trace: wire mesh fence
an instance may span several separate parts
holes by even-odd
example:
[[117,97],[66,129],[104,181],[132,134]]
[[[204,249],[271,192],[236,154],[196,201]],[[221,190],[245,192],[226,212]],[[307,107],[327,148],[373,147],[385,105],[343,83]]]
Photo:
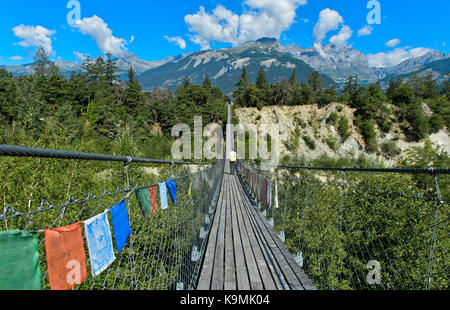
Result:
[[[115,249],[116,260],[106,270],[96,277],[90,276],[76,289],[107,290],[158,290],[195,289],[219,193],[223,173],[224,161],[220,160],[214,167],[173,179],[177,185],[177,201],[164,210],[160,210],[148,217],[143,216],[136,197],[130,188],[118,188],[113,192],[106,190],[101,196],[89,193],[87,197],[80,200],[70,197],[66,203],[56,206],[44,200],[36,210],[17,211],[11,206],[6,207],[0,217],[0,231],[19,230],[38,232],[39,242],[40,266],[42,277],[42,289],[50,289],[49,283],[44,245],[44,235],[42,230],[66,226],[86,220],[105,211],[125,199],[132,232],[125,247],[119,252]],[[136,189],[148,189],[154,184],[141,184],[134,187]],[[86,263],[89,271],[91,263],[87,259]],[[157,204],[161,205],[160,198],[157,194]]]
[[[382,289],[386,290],[403,289],[449,289],[448,277],[450,269],[448,251],[450,246],[449,231],[449,222],[448,187],[441,192],[437,176],[424,175],[419,178],[429,180],[427,188],[420,188],[416,186],[412,175],[400,173],[353,172],[310,170],[296,170],[280,168],[275,171],[259,171],[241,162],[238,169],[248,192],[295,258],[297,262],[318,288],[327,290],[340,289]],[[269,180],[271,185],[269,204],[260,198],[264,188],[263,179]],[[447,184],[448,175],[441,175],[440,179],[442,184]]]

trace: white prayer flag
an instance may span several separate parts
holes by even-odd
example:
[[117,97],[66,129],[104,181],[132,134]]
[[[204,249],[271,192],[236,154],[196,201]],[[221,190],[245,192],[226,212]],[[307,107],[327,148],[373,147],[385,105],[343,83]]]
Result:
[[275,208],[277,209],[279,208],[278,197],[278,182],[279,181],[275,180],[275,196],[274,200],[275,198],[274,204],[275,202]]
[[90,259],[92,273],[94,277],[98,275],[108,268],[116,258],[114,252],[112,242],[112,237],[109,222],[107,217],[107,213],[102,213],[84,222],[85,228],[85,233],[87,241]]

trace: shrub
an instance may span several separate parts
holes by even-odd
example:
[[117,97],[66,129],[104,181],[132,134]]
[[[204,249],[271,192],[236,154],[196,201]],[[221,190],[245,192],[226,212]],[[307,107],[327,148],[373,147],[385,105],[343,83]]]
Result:
[[336,112],[332,112],[330,115],[328,120],[331,125],[333,125],[333,126],[337,124],[339,117],[337,113]]
[[438,114],[434,114],[430,119],[429,121],[430,127],[430,133],[436,133],[443,129],[445,126],[445,121],[442,116]]
[[351,134],[349,125],[348,120],[346,117],[341,117],[339,121],[338,128],[338,132],[344,142],[349,138]]
[[304,134],[303,139],[308,147],[312,150],[314,150],[316,147],[315,141],[309,136],[305,135]]
[[330,135],[325,141],[328,146],[334,151],[336,151],[339,147],[339,140],[336,136]]
[[376,134],[373,120],[369,119],[364,119],[364,120],[360,117],[359,116],[356,120],[357,126],[358,126],[366,144],[366,150],[369,152],[374,153],[378,150],[378,146],[376,138]]
[[397,146],[398,145],[394,142],[396,141],[389,141],[382,144],[382,151],[385,156],[385,157],[392,158],[396,156],[400,155],[401,151]]

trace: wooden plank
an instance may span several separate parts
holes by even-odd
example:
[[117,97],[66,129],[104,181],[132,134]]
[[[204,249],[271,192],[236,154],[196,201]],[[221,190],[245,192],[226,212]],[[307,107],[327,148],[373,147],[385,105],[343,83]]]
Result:
[[215,250],[216,246],[218,229],[220,220],[222,201],[224,193],[223,184],[225,182],[225,178],[223,178],[222,183],[221,190],[218,201],[215,213],[214,218],[209,237],[207,248],[204,259],[197,287],[198,290],[209,290],[211,285],[211,281],[212,273],[214,262]]
[[[256,217],[257,217],[261,227],[265,226],[266,235],[266,239],[271,238],[275,244],[278,249],[277,252],[280,259],[283,263],[288,269],[285,272],[290,278],[289,284],[291,285],[293,289],[303,289],[312,290],[316,289],[310,280],[306,275],[299,265],[297,264],[292,255],[284,244],[279,238],[273,229],[261,213],[254,209],[254,213]],[[292,277],[293,274],[297,278],[301,285],[302,286],[296,285],[296,281]]]
[[235,261],[237,280],[237,290],[250,290],[249,273],[246,264],[243,246],[240,234],[239,223],[237,215],[238,211],[237,203],[237,199],[236,195],[232,195],[230,190],[231,199],[230,202],[232,210],[232,222],[233,240],[235,257]]
[[224,176],[225,181],[223,185],[224,187],[224,194],[222,198],[220,218],[217,236],[216,248],[215,252],[214,261],[213,273],[211,283],[211,290],[224,290],[224,266],[225,244],[225,218],[226,206],[228,202],[229,180],[229,175]]
[[250,290],[263,290],[264,288],[261,277],[259,273],[258,267],[253,252],[244,222],[242,210],[239,201],[239,197],[237,196],[235,191],[233,191],[233,195],[235,195],[237,203],[236,204],[236,213],[238,221],[239,229],[239,234],[242,242],[245,259],[247,267],[247,270],[250,282]]
[[259,243],[253,230],[252,223],[250,223],[250,220],[244,206],[243,199],[244,198],[238,190],[238,186],[241,186],[241,183],[237,184],[237,176],[232,176],[233,184],[233,189],[235,193],[238,198],[238,203],[239,207],[247,233],[249,240],[257,265],[263,285],[265,290],[276,290],[276,286],[268,267],[259,245]]
[[[270,226],[268,230],[275,242],[280,249],[287,261],[289,265],[292,269],[297,278],[299,279],[302,285],[305,290],[315,290],[317,289],[313,284],[309,278],[302,269],[297,263],[292,255],[283,243],[279,238],[277,234],[275,233],[271,227]],[[270,225],[267,222],[266,225]]]
[[[227,196],[225,227],[225,282],[224,284],[225,290],[236,290],[237,285],[236,280],[235,259],[233,242],[232,219],[232,213],[234,212],[232,209],[231,191],[227,189]],[[228,184],[229,187],[229,181]]]
[[[261,225],[253,216],[252,211],[256,211],[245,194],[244,190],[241,185],[240,189],[244,204],[248,210],[250,218],[255,222],[254,229],[259,241],[262,252],[265,257],[269,270],[270,269],[273,278],[278,290],[287,290],[291,288],[287,280],[283,271],[282,264],[278,261],[279,257],[276,252],[277,247],[271,238],[265,238],[267,232],[265,231],[266,227]],[[240,183],[238,179],[237,182]],[[273,251],[275,248],[275,252]]]
[[284,256],[279,247],[273,239],[268,230],[268,227],[264,225],[262,215],[258,211],[253,208],[249,210],[251,210],[253,217],[258,224],[258,227],[260,227],[263,237],[266,241],[279,267],[277,271],[277,276],[281,279],[287,279],[283,281],[283,285],[285,285],[293,289],[300,290],[304,289],[299,279],[295,275],[293,270]]

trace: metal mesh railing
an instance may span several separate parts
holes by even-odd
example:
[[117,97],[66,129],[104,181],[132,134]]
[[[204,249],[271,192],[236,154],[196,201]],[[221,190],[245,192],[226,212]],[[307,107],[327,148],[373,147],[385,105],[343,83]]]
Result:
[[[89,274],[87,280],[76,289],[111,290],[160,290],[195,289],[218,197],[223,173],[224,162],[222,159],[213,167],[194,173],[175,178],[177,186],[177,200],[175,204],[170,204],[168,209],[160,210],[147,219],[143,216],[135,195],[131,193],[126,200],[132,233],[126,245],[119,254],[115,248],[116,261],[96,278]],[[6,207],[0,217],[0,231],[16,229],[39,232],[40,267],[42,274],[42,289],[49,289],[44,242],[42,230],[64,226],[89,219],[120,202],[131,192],[132,188],[118,189],[114,192],[106,191],[100,195],[89,194],[86,198],[78,200],[71,196],[65,204],[55,206],[44,200],[36,210],[18,211],[11,206]],[[133,188],[149,188],[153,184],[141,184]],[[158,193],[158,206],[161,206]],[[86,262],[89,271],[89,258]]]
[[[383,289],[387,290],[400,289],[449,289],[448,277],[450,269],[448,251],[450,247],[449,230],[449,219],[448,188],[442,194],[439,189],[438,176],[430,171],[422,177],[430,181],[428,188],[415,187],[412,173],[426,173],[427,171],[376,171],[371,172],[354,170],[349,172],[344,169],[309,169],[279,168],[275,171],[259,171],[241,162],[238,167],[249,194],[274,228],[305,272],[319,289]],[[250,178],[255,173],[272,182],[272,204],[261,204],[258,193],[262,189],[252,185]],[[448,184],[448,171],[440,170],[439,177],[443,184]],[[275,183],[277,184],[278,200],[278,208],[275,208]]]

